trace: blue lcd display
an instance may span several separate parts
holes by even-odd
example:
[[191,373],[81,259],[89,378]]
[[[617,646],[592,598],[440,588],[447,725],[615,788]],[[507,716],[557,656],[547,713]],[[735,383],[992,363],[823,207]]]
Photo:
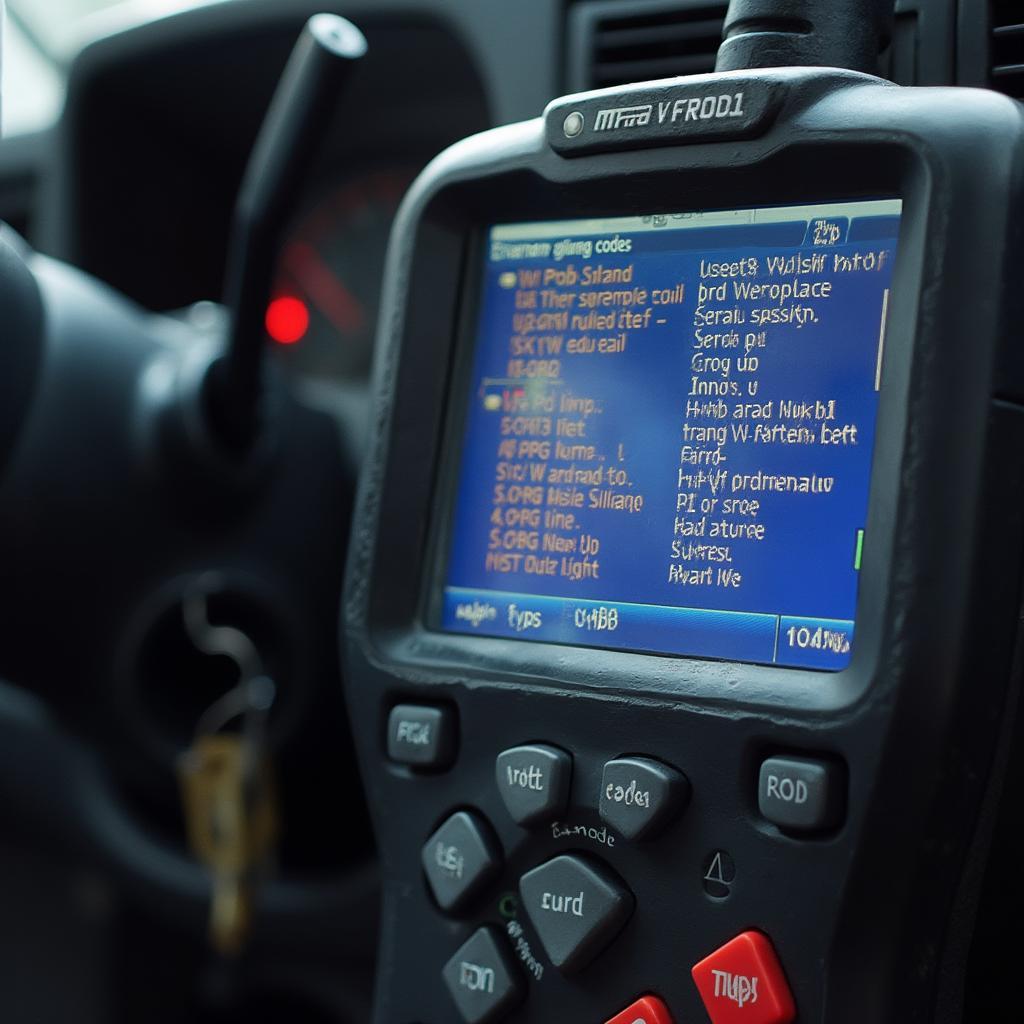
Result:
[[902,202],[886,199],[789,207],[494,226],[487,234],[479,317],[471,368],[440,616],[441,629],[469,634],[832,670],[850,661],[865,526],[890,291]]

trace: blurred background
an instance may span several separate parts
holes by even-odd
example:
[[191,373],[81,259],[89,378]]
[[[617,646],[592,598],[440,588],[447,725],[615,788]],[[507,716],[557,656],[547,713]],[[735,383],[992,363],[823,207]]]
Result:
[[5,29],[2,68],[3,105],[2,126],[4,135],[16,135],[44,129],[56,120],[63,100],[66,69],[75,53],[89,40],[182,9],[226,0],[7,0],[7,22]]

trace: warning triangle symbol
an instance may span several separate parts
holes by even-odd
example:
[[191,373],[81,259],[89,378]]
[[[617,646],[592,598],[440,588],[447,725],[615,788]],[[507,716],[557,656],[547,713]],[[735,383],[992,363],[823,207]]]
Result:
[[728,885],[723,875],[723,869],[721,857],[721,852],[716,852],[711,864],[707,872],[704,877],[705,881],[717,882],[723,885]]

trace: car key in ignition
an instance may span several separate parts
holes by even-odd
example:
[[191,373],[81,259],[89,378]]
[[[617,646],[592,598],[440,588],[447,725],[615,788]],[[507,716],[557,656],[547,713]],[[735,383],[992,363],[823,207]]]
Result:
[[[239,683],[210,706],[199,719],[191,747],[180,757],[178,769],[188,840],[193,853],[211,873],[212,885],[209,937],[213,949],[222,956],[236,956],[244,946],[251,925],[253,897],[260,878],[272,858],[278,835],[278,793],[265,740],[267,719],[277,691],[272,680],[264,674],[261,658],[250,638],[238,628],[209,624],[205,593],[198,588],[185,600],[184,615],[186,628],[197,647],[207,653],[228,656],[239,666]],[[226,731],[234,722],[239,724],[237,731]]]

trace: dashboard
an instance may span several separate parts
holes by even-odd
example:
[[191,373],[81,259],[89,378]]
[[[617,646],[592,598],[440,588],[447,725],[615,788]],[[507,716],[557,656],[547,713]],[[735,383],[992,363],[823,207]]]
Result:
[[[365,384],[375,326],[376,289],[391,219],[405,187],[432,156],[455,140],[496,125],[536,115],[554,95],[632,78],[684,73],[710,68],[724,3],[645,1],[639,6],[608,0],[572,3],[538,2],[515,6],[447,0],[335,4],[283,3],[278,0],[235,0],[156,22],[92,44],[71,67],[66,111],[55,134],[9,146],[10,173],[0,179],[19,183],[34,161],[46,161],[37,180],[39,204],[25,208],[25,192],[12,195],[5,214],[46,251],[80,265],[156,312],[221,298],[231,201],[278,73],[305,18],[322,7],[338,10],[364,26],[371,52],[327,132],[296,207],[295,238],[284,247],[273,323],[278,332],[277,359],[287,371],[325,382]],[[954,0],[902,3],[897,39],[885,60],[888,72],[904,84],[983,79],[984,55],[963,46],[959,70],[949,60],[955,28]],[[652,42],[661,25],[669,35],[666,45]]]
[[288,372],[323,380],[361,380],[367,376],[372,359],[380,299],[381,274],[392,222],[400,201],[419,168],[409,164],[377,166],[332,184],[326,193],[316,195],[295,221],[282,248],[273,293],[266,312],[265,323],[269,339],[276,344],[277,359]]
[[[244,0],[201,9],[95,43],[71,69],[67,106],[56,144],[62,159],[43,182],[47,215],[33,225],[48,251],[74,261],[154,311],[183,309],[197,302],[221,299],[231,207],[253,140],[288,52],[305,20],[319,5]],[[444,146],[491,125],[493,104],[475,60],[434,10],[392,17],[383,3],[349,13],[364,27],[371,48],[326,129],[294,205],[296,214],[282,252],[268,332],[284,370],[331,382],[366,383],[376,321],[377,289],[391,220],[405,189],[420,168]],[[175,102],[167,102],[166,82],[175,82]]]

